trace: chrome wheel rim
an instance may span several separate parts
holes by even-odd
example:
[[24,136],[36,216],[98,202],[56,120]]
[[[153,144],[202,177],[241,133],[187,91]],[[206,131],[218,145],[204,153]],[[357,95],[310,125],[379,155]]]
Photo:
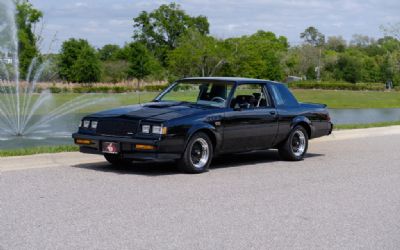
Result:
[[209,148],[208,144],[206,140],[202,138],[198,138],[192,143],[190,151],[190,158],[192,165],[196,168],[202,168],[207,164],[209,157]]
[[306,137],[304,133],[300,130],[296,130],[293,135],[291,145],[293,154],[297,157],[301,156],[304,154],[306,146]]

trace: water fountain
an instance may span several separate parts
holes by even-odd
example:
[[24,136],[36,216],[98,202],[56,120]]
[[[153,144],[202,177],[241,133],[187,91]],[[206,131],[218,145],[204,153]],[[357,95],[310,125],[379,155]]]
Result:
[[15,13],[16,13],[14,1],[10,0],[0,0],[0,141],[20,140],[20,144],[25,142],[21,139],[34,140],[58,137],[70,137],[70,131],[64,131],[58,126],[51,126],[55,121],[61,124],[65,123],[64,118],[80,109],[81,109],[105,100],[88,95],[76,98],[59,106],[55,106],[53,102],[53,97],[49,90],[38,91],[38,83],[45,72],[48,72],[51,64],[49,61],[40,62],[37,58],[33,59],[27,72],[25,79],[20,80],[18,49],[17,29],[15,19]]

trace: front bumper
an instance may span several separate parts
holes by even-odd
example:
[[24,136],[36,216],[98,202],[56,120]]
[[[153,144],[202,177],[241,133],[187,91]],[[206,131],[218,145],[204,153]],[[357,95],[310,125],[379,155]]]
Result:
[[[90,135],[84,134],[76,133],[71,136],[75,142],[80,148],[80,152],[84,153],[95,154],[104,154],[102,151],[102,142],[114,142],[119,144],[119,148],[120,150],[119,154],[124,158],[136,160],[168,160],[177,159],[181,158],[181,154],[165,152],[163,152],[162,147],[160,140],[148,139],[139,139],[122,137],[110,136],[106,136]],[[155,149],[151,150],[141,150],[134,148],[137,144],[154,146]],[[78,139],[83,140],[90,140],[91,144],[79,144],[75,141]]]

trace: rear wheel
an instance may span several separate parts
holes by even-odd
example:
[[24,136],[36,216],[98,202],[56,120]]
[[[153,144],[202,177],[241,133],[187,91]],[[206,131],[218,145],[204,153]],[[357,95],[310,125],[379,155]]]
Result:
[[291,132],[289,136],[286,140],[279,148],[279,153],[281,157],[285,160],[292,161],[299,161],[303,159],[305,154],[306,154],[308,147],[308,135],[304,127],[300,126],[296,126]]
[[128,165],[132,163],[132,160],[125,159],[120,156],[121,155],[115,154],[104,154],[104,156],[107,161],[113,165],[118,166]]
[[213,147],[210,139],[205,133],[199,132],[192,136],[192,137],[189,141],[182,157],[179,161],[178,164],[181,170],[188,173],[200,173],[208,171],[209,166],[211,162],[213,155]]

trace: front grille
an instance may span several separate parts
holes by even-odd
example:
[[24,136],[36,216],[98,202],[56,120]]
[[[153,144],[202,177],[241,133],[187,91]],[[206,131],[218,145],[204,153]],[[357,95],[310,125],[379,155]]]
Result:
[[131,136],[137,133],[139,122],[140,121],[130,120],[117,119],[113,119],[111,120],[100,120],[97,127],[96,132],[97,134],[106,135],[127,136]]

